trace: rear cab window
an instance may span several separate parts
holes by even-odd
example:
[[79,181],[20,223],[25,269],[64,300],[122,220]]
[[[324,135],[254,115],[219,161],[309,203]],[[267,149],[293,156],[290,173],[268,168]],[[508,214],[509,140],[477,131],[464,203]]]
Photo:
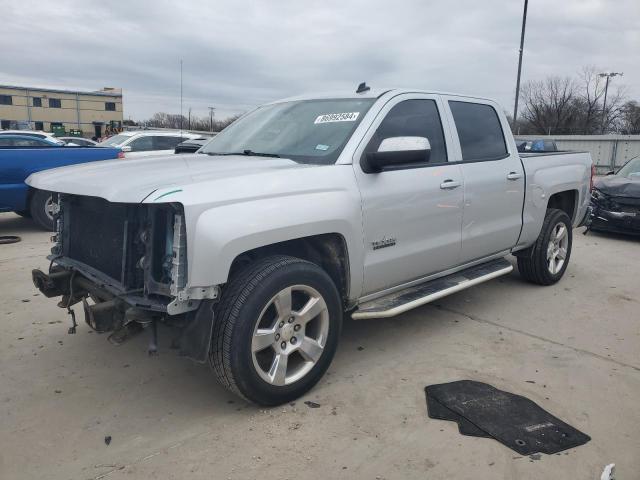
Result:
[[508,153],[504,134],[498,114],[492,106],[487,104],[450,100],[448,103],[452,113],[460,144],[463,162],[497,160],[508,157]]

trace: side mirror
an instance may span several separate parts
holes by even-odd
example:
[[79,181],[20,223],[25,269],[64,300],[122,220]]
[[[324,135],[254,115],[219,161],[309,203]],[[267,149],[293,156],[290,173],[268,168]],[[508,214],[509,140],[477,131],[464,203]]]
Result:
[[132,147],[130,146],[124,146],[120,147],[121,151],[124,152],[130,152],[132,151]]
[[406,137],[392,137],[384,139],[379,146],[377,152],[370,152],[366,154],[363,164],[363,170],[367,173],[374,173],[381,172],[386,167],[390,167],[408,165],[416,163],[424,163],[429,161],[431,149],[429,139],[422,137],[404,136]]

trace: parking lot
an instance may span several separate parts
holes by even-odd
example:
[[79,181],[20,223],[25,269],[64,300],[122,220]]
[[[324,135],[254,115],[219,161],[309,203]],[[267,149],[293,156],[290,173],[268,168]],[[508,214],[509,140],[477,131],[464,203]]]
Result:
[[[76,335],[67,335],[68,315],[32,287],[30,269],[48,267],[49,234],[37,230],[30,221],[11,214],[0,214],[0,235],[21,235],[21,243],[0,246],[0,478],[65,478],[262,479],[369,478],[373,479],[478,478],[599,478],[605,464],[616,463],[617,479],[637,478],[640,467],[640,418],[637,411],[640,392],[640,300],[638,276],[640,241],[630,238],[576,232],[570,267],[560,284],[540,288],[523,282],[516,273],[451,296],[391,320],[347,321],[337,355],[326,377],[307,395],[293,404],[266,410],[245,404],[217,385],[207,367],[179,358],[169,347],[172,332],[160,329],[160,355],[147,357],[148,336],[144,334],[117,348],[106,341],[106,336],[92,333],[76,307],[80,325]],[[586,445],[551,456],[522,457],[493,440],[459,435],[456,424],[427,418],[424,391],[425,385],[472,378],[527,397],[593,438]],[[311,409],[304,401],[314,401],[321,406]]]

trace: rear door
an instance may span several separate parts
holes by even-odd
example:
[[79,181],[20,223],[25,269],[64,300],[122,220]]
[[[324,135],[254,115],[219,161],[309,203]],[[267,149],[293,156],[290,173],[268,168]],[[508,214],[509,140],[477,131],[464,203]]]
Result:
[[461,97],[446,97],[446,103],[451,115],[454,127],[452,132],[457,141],[455,155],[461,166],[464,180],[464,208],[462,226],[462,242],[461,263],[466,263],[509,250],[516,244],[521,230],[525,182],[523,165],[513,142],[508,142],[505,133],[510,131],[505,117],[497,114],[497,105],[483,101]]
[[[364,245],[364,295],[374,293],[456,266],[460,257],[463,190],[461,166],[450,162],[451,137],[447,122],[443,122],[442,105],[438,96],[424,94],[403,94],[390,99],[382,108],[357,149],[353,158],[353,166],[362,198]],[[376,152],[382,140],[394,137],[427,137],[431,147],[430,156],[422,163],[393,167],[378,173],[366,173],[362,166],[362,158],[370,151]]]

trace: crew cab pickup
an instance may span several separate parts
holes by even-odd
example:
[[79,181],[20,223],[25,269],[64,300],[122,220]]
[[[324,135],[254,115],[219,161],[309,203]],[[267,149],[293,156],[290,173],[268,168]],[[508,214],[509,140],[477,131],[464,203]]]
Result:
[[53,205],[51,192],[36,190],[27,186],[25,179],[33,173],[47,169],[101,160],[114,159],[124,157],[119,148],[67,147],[63,143],[56,143],[46,137],[40,138],[23,135],[0,135],[0,212],[14,211],[23,216],[30,216],[43,229],[53,231],[54,225],[52,209]]
[[247,400],[266,405],[280,404],[302,395],[320,379],[334,357],[345,311],[355,319],[389,318],[443,296],[513,271],[505,256],[515,254],[521,276],[532,282],[549,286],[562,278],[570,259],[573,229],[587,218],[593,164],[588,153],[519,154],[502,109],[494,102],[483,98],[410,90],[373,90],[361,88],[355,93],[306,96],[266,104],[243,116],[195,154],[82,165],[32,175],[27,183],[35,188],[58,193],[57,224],[49,272],[33,270],[33,282],[47,297],[63,296],[60,307],[82,302],[87,323],[96,330],[113,332],[109,338],[118,343],[148,324],[151,333],[150,350],[154,352],[157,321],[180,327],[175,342],[185,356],[211,364],[219,382]]

